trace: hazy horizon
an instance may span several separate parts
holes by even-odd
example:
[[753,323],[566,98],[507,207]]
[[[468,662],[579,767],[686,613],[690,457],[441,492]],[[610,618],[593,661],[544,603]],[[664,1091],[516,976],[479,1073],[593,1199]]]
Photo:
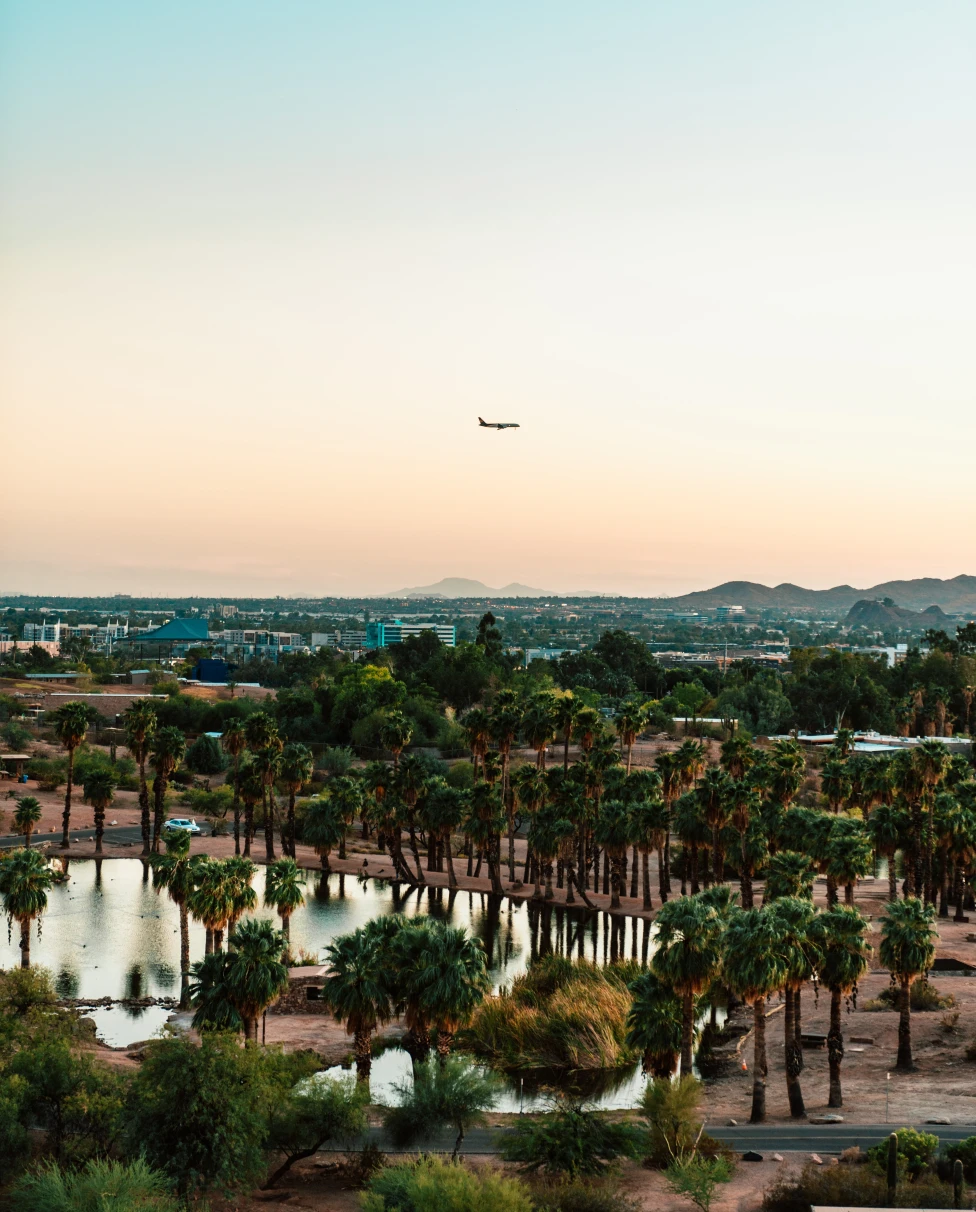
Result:
[[[0,387],[8,435],[0,577],[10,593],[378,594],[462,574],[498,587],[514,580],[546,589],[673,595],[735,579],[819,588],[958,574],[971,544],[974,348],[976,7],[943,0],[921,7],[890,0],[800,8],[759,1],[488,6],[280,3],[121,5],[92,0],[26,5],[0,1]],[[477,416],[522,424],[504,433],[477,429]]]

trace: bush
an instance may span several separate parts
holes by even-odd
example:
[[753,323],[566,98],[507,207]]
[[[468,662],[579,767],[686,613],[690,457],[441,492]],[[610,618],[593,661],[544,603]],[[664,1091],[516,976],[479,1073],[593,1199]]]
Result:
[[27,772],[29,777],[38,781],[40,789],[44,791],[54,792],[65,783],[67,775],[67,759],[60,757],[51,759],[34,757],[27,763]]
[[[932,983],[923,978],[912,983],[910,994],[910,1007],[912,1012],[925,1012],[952,1008],[955,1004],[955,998],[951,995],[942,995]],[[872,999],[865,1004],[865,1010],[899,1010],[899,988],[895,985],[886,986],[876,999]]]
[[552,1183],[534,1194],[535,1212],[639,1212],[639,1205],[623,1196],[618,1190],[615,1181],[584,1181]]
[[702,1127],[698,1114],[698,1106],[703,1090],[702,1083],[691,1075],[684,1075],[676,1083],[668,1079],[656,1079],[645,1087],[642,1103],[643,1112],[649,1126],[648,1141],[648,1157],[652,1165],[666,1167],[682,1152],[693,1149]]
[[471,789],[474,785],[474,769],[472,763],[465,761],[460,761],[450,765],[446,778],[448,785],[452,787],[464,790]]
[[520,1163],[527,1171],[566,1175],[572,1179],[604,1174],[619,1157],[639,1157],[643,1146],[643,1132],[632,1125],[613,1121],[578,1104],[562,1106],[547,1114],[520,1119],[513,1130],[497,1138],[501,1153],[506,1160]]
[[353,750],[343,745],[325,748],[320,764],[330,777],[334,777],[347,774],[351,768],[355,757]]
[[2,733],[5,743],[14,751],[23,751],[33,738],[33,734],[24,725],[17,721],[12,721],[3,726]]
[[729,1161],[723,1157],[706,1158],[695,1153],[690,1155],[677,1158],[667,1167],[667,1178],[669,1189],[676,1194],[686,1197],[702,1212],[709,1212],[716,1184],[730,1181],[733,1171]]
[[83,1169],[74,1172],[61,1170],[57,1165],[44,1166],[35,1172],[21,1178],[9,1192],[9,1212],[87,1212],[110,1207],[121,1212],[178,1212],[182,1205],[173,1194],[164,1176],[148,1167],[141,1159],[127,1165],[107,1160],[90,1161]]
[[615,1068],[634,1063],[638,1052],[626,1044],[627,1018],[632,1002],[627,982],[637,974],[628,963],[600,967],[584,960],[574,961],[556,955],[542,958],[514,980],[510,991],[503,990],[482,1002],[463,1040],[472,1050],[506,1069],[563,1068],[578,1070]]
[[455,1158],[470,1127],[485,1123],[485,1113],[493,1108],[501,1082],[495,1074],[483,1074],[461,1057],[440,1058],[432,1057],[424,1064],[415,1068],[413,1081],[397,1084],[394,1089],[399,1098],[399,1104],[388,1109],[384,1116],[384,1126],[394,1143],[402,1147],[432,1139],[444,1129],[449,1128],[456,1133],[454,1152]]
[[[939,1147],[939,1138],[933,1134],[921,1133],[910,1127],[897,1130],[895,1134],[898,1142],[897,1152],[899,1158],[904,1160],[909,1177],[914,1180],[930,1165]],[[884,1171],[887,1166],[889,1144],[887,1139],[868,1149],[868,1160],[876,1163]]]
[[972,1136],[960,1141],[949,1144],[945,1147],[944,1154],[945,1158],[951,1163],[958,1159],[962,1161],[966,1177],[971,1180],[976,1178],[976,1136]]
[[527,1187],[520,1180],[505,1177],[492,1170],[481,1170],[475,1173],[460,1165],[455,1165],[430,1158],[424,1158],[415,1163],[398,1164],[379,1171],[370,1181],[362,1202],[363,1212],[533,1212],[533,1205]]
[[[883,1208],[888,1206],[886,1176],[873,1166],[817,1166],[810,1164],[798,1176],[781,1180],[766,1191],[761,1207],[763,1212],[810,1212],[811,1205]],[[933,1174],[925,1173],[913,1184],[901,1184],[898,1189],[898,1205],[904,1207],[929,1208],[947,1208],[953,1205],[953,1184],[939,1181]]]
[[198,737],[187,749],[185,759],[185,767],[195,773],[203,775],[213,775],[221,772],[226,768],[227,758],[217,738],[205,734]]
[[107,753],[86,745],[79,748],[76,754],[74,766],[74,784],[80,787],[94,773],[106,772],[110,774],[118,787],[124,790],[138,790],[137,766],[134,760],[129,756],[118,757],[114,765]]

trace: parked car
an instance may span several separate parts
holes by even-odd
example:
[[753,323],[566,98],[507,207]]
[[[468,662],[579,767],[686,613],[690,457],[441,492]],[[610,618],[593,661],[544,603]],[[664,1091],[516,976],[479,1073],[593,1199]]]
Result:
[[195,835],[203,832],[194,819],[184,818],[171,818],[165,822],[164,829],[183,830]]

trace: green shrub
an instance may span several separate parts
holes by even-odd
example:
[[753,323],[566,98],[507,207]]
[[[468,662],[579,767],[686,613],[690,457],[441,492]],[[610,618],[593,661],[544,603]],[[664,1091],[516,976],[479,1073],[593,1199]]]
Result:
[[498,1144],[503,1157],[507,1160],[519,1163],[529,1172],[540,1171],[549,1174],[564,1174],[573,1179],[604,1174],[619,1157],[638,1157],[643,1150],[644,1134],[640,1129],[630,1124],[616,1122],[578,1104],[567,1104],[549,1113],[520,1119],[512,1130],[498,1136]]
[[24,725],[17,721],[11,721],[2,727],[2,737],[11,750],[22,752],[33,738],[33,734]]
[[324,749],[320,765],[331,777],[339,776],[347,774],[351,768],[355,757],[353,750],[345,746],[335,746]]
[[676,1082],[666,1079],[656,1079],[645,1086],[641,1107],[649,1126],[647,1149],[649,1159],[654,1166],[665,1167],[683,1152],[693,1148],[703,1125],[698,1116],[698,1107],[703,1091],[702,1083],[691,1075],[684,1075]]
[[[910,994],[910,1007],[913,1012],[924,1012],[952,1008],[955,1004],[955,998],[950,994],[942,995],[932,983],[923,978],[912,983]],[[887,985],[877,998],[867,1002],[863,1008],[869,1010],[899,1010],[899,988],[894,985]]]
[[709,1212],[716,1184],[729,1182],[734,1171],[726,1157],[703,1157],[696,1153],[674,1159],[667,1169],[667,1180],[670,1191],[688,1199],[702,1212]]
[[62,757],[54,758],[42,758],[34,757],[27,763],[27,772],[29,777],[38,781],[40,789],[44,791],[56,791],[65,783],[67,775],[67,759]]
[[484,1000],[463,1037],[465,1045],[505,1069],[563,1068],[576,1070],[617,1068],[634,1062],[638,1052],[626,1043],[628,1015],[632,1001],[627,985],[638,970],[630,963],[600,967],[584,960],[574,961],[554,955],[542,958],[514,980],[510,989]]
[[465,761],[453,763],[449,768],[446,778],[448,785],[462,790],[471,789],[474,785],[474,769],[472,763]]
[[99,1212],[104,1208],[116,1209],[120,1212],[178,1212],[182,1205],[173,1194],[165,1177],[147,1166],[143,1160],[135,1160],[127,1165],[107,1160],[96,1160],[77,1171],[65,1171],[54,1165],[45,1166],[19,1179],[8,1195],[10,1212]]
[[394,1142],[401,1147],[431,1140],[447,1127],[456,1133],[454,1156],[458,1153],[466,1133],[473,1126],[485,1123],[485,1113],[494,1107],[501,1080],[494,1074],[483,1074],[461,1057],[433,1058],[415,1068],[413,1080],[395,1085],[394,1089],[399,1097],[397,1105],[389,1108],[384,1115],[384,1128]]
[[[781,1180],[766,1191],[761,1207],[763,1212],[809,1212],[812,1205],[884,1208],[888,1206],[886,1176],[874,1166],[817,1166],[810,1164],[797,1176]],[[944,1183],[930,1173],[924,1173],[915,1183],[899,1185],[897,1196],[898,1207],[947,1208],[953,1205],[952,1183]]]
[[639,1205],[619,1192],[616,1181],[612,1180],[562,1182],[549,1184],[534,1193],[534,1205],[537,1212],[639,1212]]
[[185,759],[185,767],[195,773],[203,775],[213,775],[221,772],[226,768],[227,758],[217,738],[202,734],[187,749]]
[[[939,1147],[939,1138],[933,1134],[921,1133],[910,1127],[896,1130],[898,1158],[904,1159],[909,1177],[914,1179],[930,1165]],[[887,1165],[889,1144],[887,1139],[868,1150],[868,1160],[877,1163],[883,1171]]]
[[114,765],[109,755],[98,749],[83,745],[76,754],[74,769],[74,784],[81,787],[91,775],[97,772],[109,772],[117,786],[124,790],[138,790],[137,766],[134,760],[127,756],[118,757]]
[[424,1158],[415,1163],[404,1163],[382,1169],[371,1178],[362,1200],[363,1212],[533,1212],[533,1205],[527,1187],[520,1180],[505,1177],[492,1170],[481,1170],[475,1173],[463,1167],[431,1158]]
[[951,1163],[958,1159],[962,1161],[965,1174],[968,1179],[976,1179],[976,1136],[971,1136],[960,1141],[945,1145],[944,1157]]

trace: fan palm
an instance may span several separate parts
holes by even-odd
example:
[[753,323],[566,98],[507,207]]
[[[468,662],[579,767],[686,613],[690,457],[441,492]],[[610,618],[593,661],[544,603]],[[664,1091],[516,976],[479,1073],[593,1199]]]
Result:
[[888,969],[899,988],[899,1011],[898,1048],[896,1068],[909,1071],[914,1069],[912,1053],[910,991],[912,983],[932,967],[938,934],[934,926],[935,908],[914,896],[887,904],[883,918],[879,956],[882,964]]
[[320,857],[323,874],[328,875],[331,870],[329,859],[332,851],[340,845],[346,834],[346,825],[343,813],[339,805],[333,799],[313,799],[309,805],[303,822],[302,831],[303,841],[312,846]]
[[731,823],[740,836],[740,876],[741,904],[744,909],[753,908],[753,893],[751,867],[748,852],[748,838],[750,823],[759,816],[761,807],[761,798],[746,779],[732,779],[728,785],[728,805],[730,809]]
[[782,850],[770,858],[766,879],[764,894],[764,904],[783,897],[800,897],[812,900],[812,893],[816,872],[813,862],[807,855],[790,850]]
[[722,768],[712,767],[705,772],[696,789],[701,804],[702,814],[712,831],[712,854],[713,878],[716,883],[722,883],[724,878],[724,844],[721,835],[731,816],[730,794],[731,778]]
[[112,803],[116,786],[116,780],[111,770],[95,768],[88,774],[83,785],[84,797],[91,805],[93,810],[95,833],[95,854],[101,854],[106,810]]
[[395,786],[404,806],[406,814],[410,849],[414,860],[416,872],[416,882],[422,885],[426,883],[419,853],[416,835],[416,813],[418,801],[425,792],[429,774],[428,768],[417,754],[409,754],[401,761],[396,773]]
[[282,746],[273,741],[253,754],[253,768],[260,779],[263,786],[265,854],[266,862],[273,862],[275,858],[274,839],[274,822],[276,806],[274,791],[274,785],[281,769],[281,760]]
[[787,810],[803,784],[805,766],[805,759],[798,743],[792,739],[787,740],[781,739],[773,743],[770,767],[769,789],[770,795]]
[[722,744],[720,763],[722,768],[732,779],[741,780],[760,757],[759,752],[753,748],[750,742],[743,737],[732,736]]
[[775,924],[778,936],[777,950],[785,965],[783,986],[785,997],[784,1032],[786,1080],[791,1116],[802,1119],[806,1115],[800,1082],[803,1061],[797,1026],[800,991],[817,969],[819,955],[815,938],[811,932],[814,910],[813,903],[805,898],[784,897],[774,901],[764,911]]
[[409,744],[412,737],[412,726],[405,716],[399,711],[390,712],[384,721],[380,730],[380,742],[393,755],[393,765],[395,770],[399,767],[400,757],[403,751]]
[[9,926],[15,920],[20,928],[21,968],[30,968],[30,930],[32,922],[37,919],[40,933],[40,919],[48,905],[47,892],[54,881],[54,875],[47,860],[37,851],[25,847],[10,850],[0,855],[0,895]]
[[263,799],[266,791],[266,785],[251,755],[246,755],[246,759],[241,765],[239,777],[240,794],[244,804],[244,857],[249,857],[251,853],[251,845],[254,834],[254,810],[257,803]]
[[399,973],[399,979],[403,985],[405,1001],[417,1003],[423,1017],[437,1033],[437,1052],[442,1059],[449,1055],[455,1034],[470,1021],[472,1015],[491,988],[484,949],[479,939],[469,937],[464,928],[438,924],[419,935],[419,945],[415,952],[408,951],[414,961]]
[[286,946],[290,945],[290,916],[305,903],[303,888],[305,876],[303,871],[291,857],[283,857],[268,865],[265,876],[264,904],[275,909],[281,918],[281,930],[286,942]]
[[373,1032],[392,1017],[392,971],[387,939],[379,921],[374,921],[350,934],[338,938],[328,947],[326,960],[329,971],[323,990],[323,998],[337,1021],[344,1024],[348,1033],[353,1035],[358,1080],[368,1080],[371,1063],[371,1040]]
[[192,1025],[198,1029],[206,1026],[227,1027],[234,1025],[234,1018],[243,1027],[245,1039],[257,1043],[258,1022],[267,1008],[288,986],[288,972],[282,960],[286,940],[270,920],[244,920],[237,926],[232,940],[233,948],[226,953],[214,953],[192,968],[197,983],[191,987],[191,1002],[197,1008]]
[[67,750],[67,766],[65,800],[63,815],[61,847],[66,849],[71,845],[69,836],[75,753],[86,737],[88,729],[98,718],[98,713],[92,705],[77,701],[71,701],[61,705],[50,715],[48,722],[53,724],[55,734],[59,742]]
[[888,900],[893,901],[898,900],[895,854],[909,839],[911,822],[908,811],[901,802],[887,803],[881,802],[873,810],[866,825],[876,853],[886,858],[888,874]]
[[722,921],[716,909],[703,900],[700,894],[696,897],[681,898],[663,905],[657,913],[657,947],[652,960],[652,969],[660,979],[672,988],[682,1001],[682,1035],[681,1058],[682,1073],[688,1074],[692,1072],[694,1027],[694,998],[709,987],[720,967],[722,956]]
[[484,758],[490,746],[491,738],[491,719],[489,713],[481,708],[473,708],[463,718],[462,725],[467,737],[469,748],[471,749],[475,780],[478,778],[479,762],[483,766]]
[[433,843],[442,846],[447,866],[449,888],[459,887],[454,866],[451,840],[453,833],[459,830],[467,809],[470,797],[465,791],[442,784],[432,788],[425,800],[424,809],[424,822],[429,838],[433,839]]
[[535,696],[528,705],[522,721],[522,728],[527,742],[536,753],[536,766],[541,770],[545,770],[545,756],[546,748],[557,736],[554,694],[544,692]]
[[158,892],[164,888],[178,909],[180,926],[180,956],[181,988],[179,1008],[183,1010],[188,1009],[190,1004],[189,976],[190,970],[189,921],[188,899],[192,893],[207,861],[202,855],[190,856],[190,834],[185,830],[164,830],[163,838],[165,853],[153,855],[150,860],[153,873],[153,882]]
[[868,874],[873,869],[873,848],[871,839],[862,821],[848,817],[837,817],[833,823],[828,843],[827,858],[827,877],[837,885],[843,885],[845,889],[845,903],[849,906],[854,906],[854,891],[856,882]]
[[724,934],[723,947],[723,978],[733,992],[753,1007],[753,1090],[750,1123],[763,1123],[766,1117],[766,1079],[768,1072],[766,1041],[766,999],[782,987],[786,978],[787,968],[781,945],[779,925],[768,909],[753,909],[734,911]]
[[682,1044],[682,1005],[675,993],[652,972],[648,971],[640,974],[629,986],[632,1002],[627,1021],[627,1045],[641,1050],[643,1071],[657,1078],[672,1078],[677,1068]]
[[252,882],[257,872],[257,867],[249,858],[242,856],[232,856],[222,862],[232,907],[227,923],[228,933],[232,934],[243,914],[253,912],[257,905],[257,894],[252,886]]
[[830,811],[836,814],[848,800],[851,794],[852,788],[850,773],[847,763],[838,759],[830,759],[824,763],[820,776],[822,793],[825,801]]
[[619,909],[622,888],[621,863],[636,835],[628,804],[618,800],[610,800],[603,803],[595,826],[594,835],[595,840],[610,857],[611,867],[611,909]]
[[240,789],[240,767],[241,757],[247,746],[247,740],[244,725],[240,718],[228,720],[221,737],[221,744],[224,750],[232,759],[233,803],[232,807],[234,827],[235,855],[240,855],[240,806],[241,802]]
[[533,817],[529,828],[528,843],[536,862],[534,898],[540,898],[540,876],[545,875],[545,900],[553,900],[552,873],[552,864],[562,852],[564,843],[574,832],[572,822],[561,816],[559,808],[552,806],[543,809]]
[[288,794],[288,801],[285,834],[282,845],[286,855],[295,858],[295,797],[305,784],[311,779],[314,767],[313,755],[306,745],[296,742],[290,742],[284,746],[281,755],[280,779]]
[[38,799],[33,796],[23,796],[17,802],[12,822],[15,832],[24,836],[26,849],[30,849],[31,837],[42,816],[42,812]]
[[234,911],[233,887],[222,862],[208,859],[197,868],[195,885],[187,896],[187,910],[204,925],[206,932],[205,954],[221,950],[223,932]]
[[500,692],[492,709],[491,718],[492,737],[501,759],[502,767],[502,804],[507,820],[509,881],[515,884],[515,831],[514,810],[509,785],[509,775],[511,750],[522,723],[523,715],[518,706],[514,692],[505,690]]
[[152,737],[156,729],[157,719],[155,707],[149,699],[141,699],[132,703],[123,716],[127,747],[138,765],[139,777],[139,799],[143,848],[143,855],[150,855],[152,842],[149,791],[146,776],[146,763],[149,756]]
[[474,787],[471,800],[471,809],[465,821],[464,830],[471,840],[486,856],[492,892],[501,896],[504,890],[501,883],[499,867],[499,845],[500,833],[505,825],[505,819],[501,812],[499,792],[487,783],[479,783]]
[[567,691],[556,699],[554,716],[557,735],[561,736],[563,741],[564,755],[563,770],[569,770],[569,747],[580,705],[579,700],[574,697],[571,691]]
[[867,924],[859,912],[851,906],[837,906],[813,918],[810,930],[816,935],[820,958],[818,978],[831,994],[829,1029],[827,1039],[829,1071],[829,1107],[842,1107],[841,1064],[844,1053],[841,1013],[841,999],[852,992],[867,970],[870,947],[866,940]]
[[152,851],[158,853],[163,820],[165,798],[168,780],[185,756],[186,750],[186,739],[182,731],[174,726],[166,726],[155,731],[152,737],[150,749],[151,759],[155,770],[153,820]]
[[[353,823],[357,814],[361,813],[363,808],[363,785],[358,779],[348,775],[343,775],[332,779],[329,788],[329,796],[340,812],[347,828]],[[398,775],[402,781],[408,768],[416,759],[408,755],[403,761]],[[346,832],[344,831],[339,844],[339,858],[343,860],[346,856]]]
[[614,723],[617,734],[620,739],[621,747],[626,750],[626,774],[631,773],[633,748],[637,738],[647,725],[648,715],[647,708],[642,704],[634,702],[626,705],[616,717]]

